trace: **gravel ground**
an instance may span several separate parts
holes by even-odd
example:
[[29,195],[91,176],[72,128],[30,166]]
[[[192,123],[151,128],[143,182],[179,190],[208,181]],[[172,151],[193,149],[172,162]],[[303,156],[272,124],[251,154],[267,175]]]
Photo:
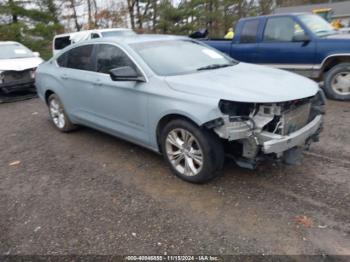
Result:
[[46,106],[37,99],[0,105],[0,254],[165,254],[279,254],[350,254],[350,131],[350,103],[329,101],[325,127],[320,143],[314,144],[299,166],[283,166],[267,163],[254,171],[242,169],[227,161],[222,177],[206,185],[195,185],[184,182],[171,175],[161,156],[127,142],[87,128],[82,128],[70,134],[59,133],[49,121]]

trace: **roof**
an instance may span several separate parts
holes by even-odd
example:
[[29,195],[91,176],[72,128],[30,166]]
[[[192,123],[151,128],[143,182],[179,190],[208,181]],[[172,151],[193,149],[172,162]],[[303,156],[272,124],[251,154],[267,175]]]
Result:
[[286,13],[301,12],[311,12],[315,9],[324,9],[331,8],[333,12],[333,16],[335,17],[350,16],[350,1],[342,1],[344,2],[327,3],[319,4],[303,5],[287,7],[280,7],[275,9],[274,12],[276,14]]
[[168,35],[154,34],[139,34],[141,35],[128,36],[118,37],[98,38],[97,39],[89,40],[89,42],[104,42],[108,41],[117,42],[122,42],[128,44],[138,43],[143,42],[164,41],[169,40],[173,40],[186,39],[189,37],[183,36]]
[[0,45],[3,44],[20,44],[18,42],[12,41],[0,41]]
[[294,16],[298,15],[307,14],[307,12],[288,12],[284,13],[279,13],[266,15],[256,16],[241,18],[240,21],[251,20],[262,18],[267,17],[265,18],[271,17],[275,17],[283,15],[284,16]]
[[88,33],[96,32],[100,32],[117,31],[131,31],[131,29],[127,28],[108,28],[106,29],[97,29],[85,30],[74,32],[66,33],[55,35],[55,37],[67,36],[76,35],[84,35]]

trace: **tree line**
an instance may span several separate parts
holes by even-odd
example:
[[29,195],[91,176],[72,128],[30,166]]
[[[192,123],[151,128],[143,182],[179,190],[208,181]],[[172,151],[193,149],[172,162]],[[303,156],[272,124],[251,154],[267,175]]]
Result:
[[186,35],[201,28],[207,28],[211,37],[222,37],[228,29],[234,25],[236,21],[242,17],[265,14],[269,14],[277,6],[286,6],[298,4],[308,4],[316,2],[328,2],[328,0],[318,1],[312,0],[184,0],[66,0],[0,0],[0,40],[12,40],[21,42],[36,51],[40,51],[43,57],[47,58],[51,56],[51,42],[54,35],[69,31],[78,31],[88,29],[114,27],[130,27],[141,33],[150,33],[179,34]]

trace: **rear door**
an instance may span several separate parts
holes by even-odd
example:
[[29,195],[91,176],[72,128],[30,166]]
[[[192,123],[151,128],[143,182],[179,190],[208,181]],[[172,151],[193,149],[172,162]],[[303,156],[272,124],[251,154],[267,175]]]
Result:
[[88,44],[73,48],[63,54],[57,59],[57,63],[60,68],[57,72],[57,76],[60,82],[61,89],[59,94],[65,107],[74,118],[84,119],[85,120],[90,118],[93,114],[91,103],[92,101],[91,92],[94,88],[96,77],[94,58],[94,45]]
[[241,28],[237,28],[240,31],[238,39],[232,39],[237,42],[232,44],[231,53],[231,57],[232,57],[239,61],[246,62],[257,63],[258,49],[257,37],[259,26],[259,19],[253,19],[251,20],[247,20],[242,22]]
[[[267,19],[259,47],[259,58],[258,62],[262,64],[267,64],[286,69],[305,68],[312,67],[314,63],[315,49],[316,48],[315,43],[300,24],[292,17],[286,16],[277,17],[271,17]],[[307,37],[311,41],[304,41]]]

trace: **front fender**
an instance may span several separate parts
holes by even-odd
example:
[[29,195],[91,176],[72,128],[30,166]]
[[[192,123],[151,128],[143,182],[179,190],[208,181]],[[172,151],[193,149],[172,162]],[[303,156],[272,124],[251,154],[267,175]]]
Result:
[[206,101],[201,101],[201,98],[194,98],[188,99],[192,96],[187,96],[186,98],[176,99],[172,98],[164,99],[164,97],[155,103],[150,103],[157,105],[157,108],[152,108],[153,112],[150,113],[149,126],[151,137],[150,136],[151,143],[154,147],[158,147],[157,134],[157,129],[158,125],[163,118],[170,115],[177,115],[182,116],[189,119],[199,126],[203,125],[203,124],[222,116],[222,114],[218,107],[218,101],[214,100],[210,101],[206,99]]

